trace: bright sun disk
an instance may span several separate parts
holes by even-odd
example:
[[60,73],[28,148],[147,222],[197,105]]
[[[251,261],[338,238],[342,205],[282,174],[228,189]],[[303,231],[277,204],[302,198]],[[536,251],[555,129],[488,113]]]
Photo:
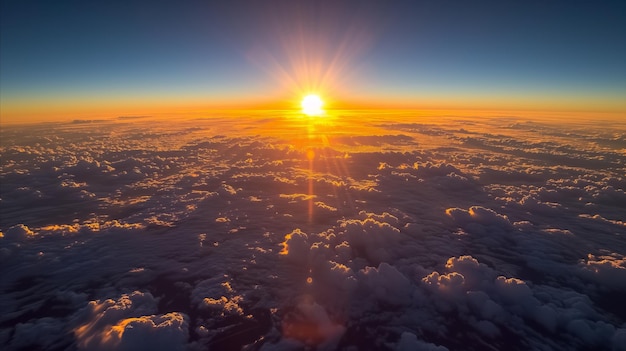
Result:
[[309,94],[303,98],[301,104],[303,113],[309,116],[320,116],[323,112],[322,107],[324,103],[321,98],[317,95],[313,94]]

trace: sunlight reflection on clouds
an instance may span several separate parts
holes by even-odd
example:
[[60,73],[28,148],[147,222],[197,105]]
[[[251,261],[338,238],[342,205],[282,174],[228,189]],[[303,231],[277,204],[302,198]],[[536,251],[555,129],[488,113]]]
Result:
[[31,347],[94,349],[125,349],[147,336],[159,347],[201,349],[218,348],[262,350],[311,347],[330,349],[361,348],[480,349],[484,343],[495,348],[528,349],[543,345],[555,349],[574,347],[621,349],[626,311],[616,307],[623,291],[626,181],[624,177],[623,130],[572,124],[565,127],[538,120],[451,117],[415,118],[337,111],[325,119],[308,119],[299,114],[276,111],[246,117],[178,120],[115,120],[86,124],[61,124],[6,127],[2,140],[0,251],[3,296],[0,341],[11,349]]

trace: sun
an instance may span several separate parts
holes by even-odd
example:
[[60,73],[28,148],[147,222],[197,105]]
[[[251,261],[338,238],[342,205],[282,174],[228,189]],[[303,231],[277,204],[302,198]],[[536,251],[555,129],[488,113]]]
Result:
[[317,95],[313,94],[309,94],[303,98],[301,104],[303,113],[309,116],[318,116],[324,113],[323,112],[322,107],[324,103],[321,98]]

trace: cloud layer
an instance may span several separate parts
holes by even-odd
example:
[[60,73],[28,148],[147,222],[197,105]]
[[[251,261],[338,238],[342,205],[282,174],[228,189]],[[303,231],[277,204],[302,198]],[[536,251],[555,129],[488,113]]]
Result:
[[369,121],[346,115],[344,121],[360,120],[361,130],[340,129],[331,121],[294,120],[277,114],[259,118],[164,121],[102,121],[86,124],[54,124],[6,127],[1,142],[0,290],[0,343],[4,349],[155,350],[296,350],[303,349],[472,350],[499,349],[521,350],[626,349],[626,309],[622,300],[626,289],[626,155],[623,142],[626,126],[580,125],[555,126],[547,121],[445,118],[421,123],[401,123],[384,116]]

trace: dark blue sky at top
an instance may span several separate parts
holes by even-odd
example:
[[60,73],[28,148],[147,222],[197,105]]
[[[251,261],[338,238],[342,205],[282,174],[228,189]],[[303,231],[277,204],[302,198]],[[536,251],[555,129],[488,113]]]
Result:
[[311,31],[341,39],[354,23],[373,37],[367,49],[351,58],[351,65],[361,68],[361,77],[355,81],[354,91],[366,91],[371,93],[417,95],[430,91],[462,95],[477,91],[515,94],[552,93],[611,94],[623,96],[626,92],[626,2],[620,1],[337,1],[330,2],[268,1],[56,1],[2,0],[1,29],[1,90],[5,99],[63,95],[92,96],[111,94],[168,95],[187,94],[210,97],[216,94],[254,94],[273,89],[274,83],[248,56],[249,49],[260,46],[275,54],[279,62],[286,60],[276,30],[289,31],[293,23],[298,22]]
[[466,88],[518,89],[522,91],[536,89],[620,89],[624,93],[626,73],[626,9],[623,5],[606,2],[556,1],[489,1],[465,2],[464,6],[455,6],[453,1],[434,2],[412,3],[392,25],[384,40],[374,54],[379,62],[398,62],[384,66],[398,68],[385,70],[399,76],[410,72],[411,62],[416,63],[413,67],[415,76],[422,76],[424,84],[441,85],[445,88]]

